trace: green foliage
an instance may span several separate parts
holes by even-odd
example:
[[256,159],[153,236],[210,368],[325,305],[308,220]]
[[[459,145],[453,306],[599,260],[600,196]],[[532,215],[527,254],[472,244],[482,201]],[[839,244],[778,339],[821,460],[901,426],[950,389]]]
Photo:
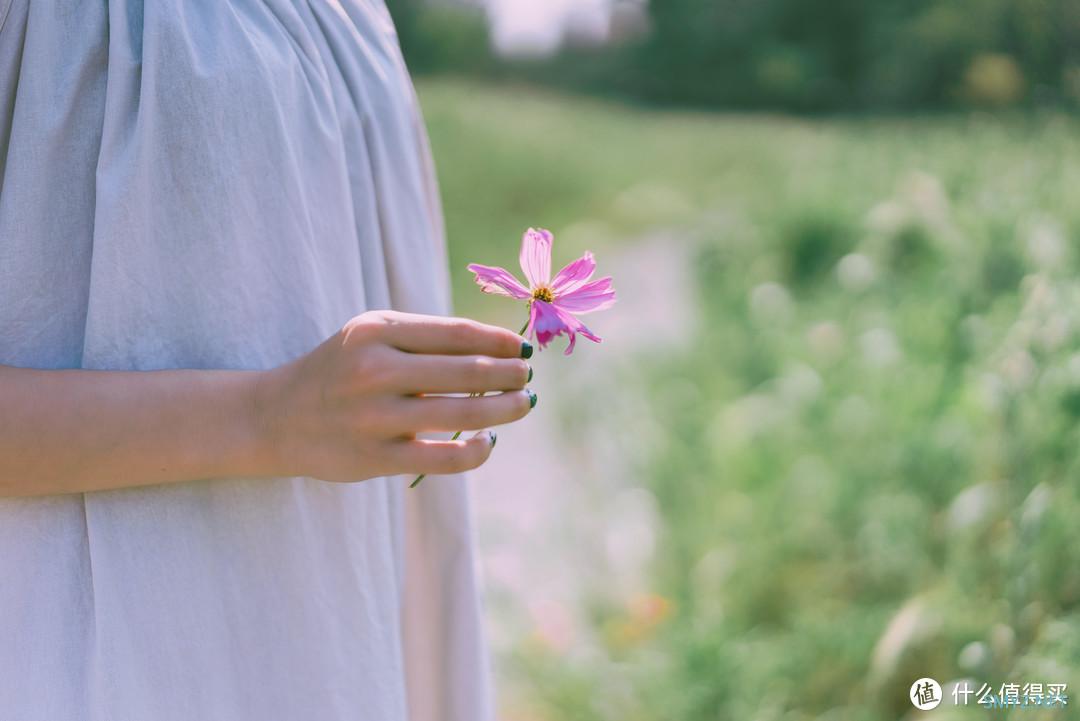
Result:
[[804,213],[781,225],[779,251],[783,256],[783,277],[789,284],[801,288],[820,281],[853,246],[855,231],[850,222],[838,214],[835,209],[823,208]]
[[1080,2],[1076,0],[723,0],[654,0],[647,5],[649,30],[642,36],[599,48],[569,47],[554,58],[530,61],[478,62],[478,54],[488,53],[477,12],[439,3],[421,4],[419,0],[389,0],[394,16],[411,31],[402,40],[412,68],[424,71],[479,72],[489,76],[522,78],[597,93],[612,93],[652,103],[734,108],[770,108],[807,112],[866,110],[908,110],[917,108],[1073,105],[1080,103]]
[[1076,43],[1080,35],[1080,18],[1075,0],[847,0],[824,3],[805,0],[666,0],[649,4],[654,30],[633,55],[642,78],[641,93],[653,101],[775,107],[802,110],[873,108],[899,109],[967,103],[977,105],[1008,105],[1026,100],[1062,97],[1065,70],[1077,62]]
[[[1080,682],[1080,285],[1075,241],[1080,237],[1080,122],[1063,117],[997,118],[985,115],[887,120],[792,121],[784,118],[649,112],[550,95],[441,82],[420,84],[442,180],[456,265],[475,256],[512,265],[517,234],[530,215],[555,230],[565,256],[601,241],[609,258],[628,237],[667,227],[693,252],[697,325],[693,343],[678,354],[657,348],[633,363],[635,412],[622,415],[599,403],[573,409],[578,422],[650,449],[627,480],[655,499],[661,525],[649,583],[666,612],[627,619],[624,600],[599,592],[589,634],[566,653],[525,642],[511,661],[526,695],[523,718],[640,721],[747,719],[891,721],[912,713],[907,687],[920,675],[947,680]],[[1070,717],[1020,709],[993,717],[1037,720]],[[475,293],[459,271],[459,302],[471,305]],[[988,711],[973,707],[948,719],[986,719]],[[641,435],[643,407],[654,436]]]
[[392,0],[387,3],[392,15],[401,48],[411,72],[422,73],[448,69],[470,74],[488,74],[494,68],[494,59],[489,46],[486,19],[479,7],[445,5],[440,3],[429,3],[424,0]]

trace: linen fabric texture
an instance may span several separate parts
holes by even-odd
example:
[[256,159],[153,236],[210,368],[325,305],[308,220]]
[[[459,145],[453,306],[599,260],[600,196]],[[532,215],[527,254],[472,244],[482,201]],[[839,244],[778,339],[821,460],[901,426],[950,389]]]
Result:
[[[308,352],[359,312],[375,308],[445,315],[450,310],[442,217],[427,139],[389,14],[380,0],[204,0],[193,2],[0,0],[0,364],[47,369],[265,369]],[[412,492],[402,476],[341,485],[307,478],[219,479],[58,496],[0,499],[0,717],[8,721],[167,721],[171,720],[472,721],[492,718],[491,692],[465,478],[434,477]]]

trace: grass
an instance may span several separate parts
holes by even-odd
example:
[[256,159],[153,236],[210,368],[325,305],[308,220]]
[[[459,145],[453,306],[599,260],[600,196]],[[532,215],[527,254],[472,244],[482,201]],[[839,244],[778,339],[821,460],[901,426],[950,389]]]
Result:
[[[897,719],[909,714],[908,687],[919,676],[991,683],[1079,683],[1080,657],[1080,281],[1080,121],[1061,115],[801,119],[661,112],[530,90],[443,80],[418,83],[443,189],[458,309],[495,320],[460,267],[473,260],[513,267],[523,225],[544,225],[555,231],[561,261],[587,246],[611,252],[654,229],[674,229],[692,250],[701,325],[691,353],[640,358],[632,374],[650,419],[596,411],[580,420],[624,440],[663,428],[626,482],[655,497],[661,528],[650,581],[661,612],[645,613],[598,589],[588,653],[579,657],[528,644],[512,659],[523,678],[527,718],[600,720]],[[987,717],[973,702],[966,710],[943,704],[945,720]],[[1010,713],[1022,719],[1068,718],[1062,711],[1021,709]]]

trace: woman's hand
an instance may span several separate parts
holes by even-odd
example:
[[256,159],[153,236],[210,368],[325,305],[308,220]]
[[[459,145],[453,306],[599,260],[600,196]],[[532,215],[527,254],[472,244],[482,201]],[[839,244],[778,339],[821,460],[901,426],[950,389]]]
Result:
[[[309,354],[260,376],[256,389],[256,414],[274,475],[304,475],[332,481],[357,481],[381,475],[454,473],[478,467],[490,456],[495,436],[490,432],[455,441],[417,439],[421,432],[475,430],[524,418],[536,401],[525,387],[532,370],[522,358],[531,355],[531,346],[514,332],[468,320],[374,310],[356,317]],[[438,394],[499,393],[478,398],[448,397]]]

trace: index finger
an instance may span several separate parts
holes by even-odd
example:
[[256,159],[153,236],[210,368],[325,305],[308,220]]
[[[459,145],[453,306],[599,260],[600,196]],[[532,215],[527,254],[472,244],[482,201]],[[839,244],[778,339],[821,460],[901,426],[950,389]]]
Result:
[[413,353],[447,355],[484,355],[499,358],[530,358],[533,351],[532,345],[513,331],[464,318],[389,312],[385,314],[384,339],[390,345],[403,351]]

